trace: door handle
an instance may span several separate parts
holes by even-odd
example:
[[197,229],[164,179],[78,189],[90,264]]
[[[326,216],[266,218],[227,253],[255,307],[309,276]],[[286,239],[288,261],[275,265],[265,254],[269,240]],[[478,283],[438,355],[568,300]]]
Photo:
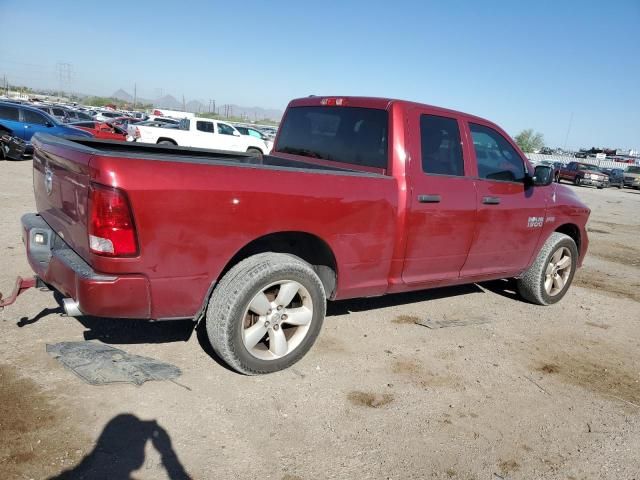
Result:
[[421,203],[439,203],[441,200],[441,196],[436,194],[431,194],[427,195],[419,195],[417,200]]
[[500,204],[501,201],[499,197],[488,196],[484,196],[482,202],[483,204],[494,205]]

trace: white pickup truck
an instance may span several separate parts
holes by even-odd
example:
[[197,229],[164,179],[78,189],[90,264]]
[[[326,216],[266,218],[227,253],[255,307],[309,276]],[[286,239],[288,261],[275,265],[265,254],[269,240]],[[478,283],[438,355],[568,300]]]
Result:
[[241,135],[233,126],[227,123],[205,118],[183,118],[178,126],[173,128],[167,128],[132,124],[127,127],[127,140],[143,143],[165,144],[221,150],[244,152],[256,155],[269,154],[271,150],[263,140],[254,137]]

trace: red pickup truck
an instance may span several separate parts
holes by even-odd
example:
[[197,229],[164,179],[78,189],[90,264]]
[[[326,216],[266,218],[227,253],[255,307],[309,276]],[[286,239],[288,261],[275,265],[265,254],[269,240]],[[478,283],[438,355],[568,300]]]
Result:
[[590,164],[578,162],[570,162],[565,166],[560,168],[556,175],[556,178],[558,182],[565,180],[572,182],[575,186],[586,185],[596,186],[597,189],[602,189],[609,186],[609,176],[596,166]]
[[510,137],[494,123],[468,114],[406,101],[355,97],[308,97],[289,103],[271,156],[255,157],[229,152],[39,135],[34,138],[33,181],[38,212],[22,217],[23,237],[30,264],[40,281],[63,293],[67,314],[162,320],[184,318],[204,321],[213,348],[233,369],[247,374],[268,373],[288,367],[302,357],[314,343],[323,322],[327,301],[515,277],[522,298],[540,305],[554,304],[564,296],[588,248],[586,224],[590,211],[569,188],[554,183],[551,166],[532,167]]

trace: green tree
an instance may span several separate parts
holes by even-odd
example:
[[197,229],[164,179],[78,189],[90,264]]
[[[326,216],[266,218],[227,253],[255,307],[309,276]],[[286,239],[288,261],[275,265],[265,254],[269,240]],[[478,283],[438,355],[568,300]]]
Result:
[[514,137],[516,142],[523,152],[527,153],[531,153],[535,151],[535,150],[539,150],[545,146],[543,134],[536,132],[532,129],[525,129]]

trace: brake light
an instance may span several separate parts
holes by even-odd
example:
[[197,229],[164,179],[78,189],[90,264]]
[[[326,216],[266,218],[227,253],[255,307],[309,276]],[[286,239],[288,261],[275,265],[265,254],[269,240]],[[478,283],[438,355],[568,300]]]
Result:
[[324,98],[320,101],[322,105],[331,106],[345,106],[347,102],[346,103],[346,99],[342,98]]
[[91,184],[89,190],[88,229],[90,250],[95,254],[107,256],[135,256],[138,252],[138,248],[134,223],[129,202],[125,193],[118,189],[95,184]]

